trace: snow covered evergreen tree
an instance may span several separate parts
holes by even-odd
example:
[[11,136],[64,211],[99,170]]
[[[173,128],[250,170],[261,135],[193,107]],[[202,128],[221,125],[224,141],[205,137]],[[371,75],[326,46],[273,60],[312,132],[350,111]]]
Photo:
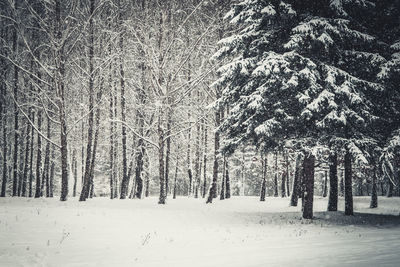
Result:
[[[228,104],[232,106],[230,114],[220,128],[227,136],[223,149],[230,153],[240,144],[246,140],[252,140],[258,145],[268,149],[289,141],[306,154],[305,160],[313,161],[313,149],[319,143],[326,144],[333,143],[346,151],[347,169],[346,214],[352,214],[351,173],[351,158],[366,162],[365,147],[376,144],[369,128],[370,123],[377,119],[372,110],[373,104],[371,96],[383,89],[374,79],[384,58],[372,50],[376,45],[376,40],[357,24],[357,15],[363,9],[367,10],[374,5],[368,1],[276,1],[244,0],[234,6],[225,17],[240,28],[236,34],[221,40],[222,47],[213,57],[217,59],[232,58],[230,62],[219,69],[220,78],[212,85],[223,88],[223,94],[216,105]],[[306,198],[306,206],[311,205],[311,212],[303,212],[303,217],[312,219],[312,198]],[[309,180],[307,188],[312,191],[313,170],[307,170]],[[369,68],[361,68],[366,62],[375,67]],[[357,11],[353,17],[347,10]],[[312,166],[308,161],[304,166]],[[304,193],[312,196],[313,192]]]

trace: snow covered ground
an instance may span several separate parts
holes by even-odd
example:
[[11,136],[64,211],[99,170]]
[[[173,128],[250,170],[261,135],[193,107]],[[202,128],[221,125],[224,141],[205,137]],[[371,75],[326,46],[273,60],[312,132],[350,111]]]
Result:
[[[355,197],[355,216],[344,216],[342,212],[325,212],[328,199],[316,198],[314,209],[316,218],[311,221],[301,219],[300,207],[288,207],[289,199],[269,198],[263,203],[254,197],[234,197],[230,200],[218,201],[210,205],[204,204],[204,200],[182,197],[175,200],[169,199],[166,206],[158,205],[156,197],[140,200],[111,200],[104,198],[97,198],[83,203],[73,199],[63,202],[53,199],[0,198],[0,266],[172,266],[227,266],[231,267],[242,266],[246,267],[259,266],[325,266],[400,266],[400,198],[379,198],[379,209],[369,210],[369,197]],[[339,209],[343,210],[343,199],[340,199]]]

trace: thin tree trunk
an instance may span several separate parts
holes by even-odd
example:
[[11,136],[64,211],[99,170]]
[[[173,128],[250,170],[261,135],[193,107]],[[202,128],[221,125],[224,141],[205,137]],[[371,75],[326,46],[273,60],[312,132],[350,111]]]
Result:
[[55,147],[53,144],[51,151],[51,159],[50,176],[50,184],[49,182],[50,188],[50,192],[49,197],[53,197],[54,188],[54,184],[55,168],[55,160],[54,162],[55,154]]
[[[14,73],[13,82],[14,90],[13,88],[14,108],[14,139],[13,162],[13,196],[17,196],[18,182],[18,162],[19,140],[19,109],[17,104],[18,98],[18,90],[19,68],[16,66],[14,66]],[[16,24],[13,33],[13,45],[14,61],[18,60],[16,56],[18,48],[18,38]],[[15,9],[17,9],[17,1],[14,1]]]
[[7,178],[7,168],[8,170],[7,161],[7,146],[8,146],[7,142],[6,123],[6,117],[5,108],[3,111],[2,121],[3,141],[2,146],[3,144],[3,160],[2,164],[3,166],[2,181],[1,192],[0,197],[4,197],[6,196]]
[[[28,193],[28,197],[32,197],[33,195],[33,179],[34,181],[33,166],[34,148],[34,129],[35,128],[31,127],[31,137],[32,139],[30,145],[30,151],[29,170],[29,174]],[[32,111],[32,116],[31,120],[33,124],[35,121],[35,113],[36,112]]]
[[328,211],[337,211],[338,205],[338,186],[337,165],[337,155],[336,151],[331,151],[329,155],[329,184],[330,182],[329,191]]
[[[42,188],[44,187],[44,183],[46,186],[46,197],[49,197],[50,195],[49,175],[50,169],[50,143],[51,142],[47,141],[45,151],[45,157],[43,175],[42,184]],[[50,119],[48,116],[47,121],[47,137],[50,141],[51,135],[51,128]],[[43,195],[43,191],[42,189],[42,193]]]
[[[93,147],[91,163],[90,162],[89,182],[90,185],[89,190],[89,197],[92,198],[94,194],[94,170],[96,159],[96,154],[97,150],[99,133],[100,129],[100,123],[101,113],[100,106],[98,105],[95,116],[95,130]],[[97,103],[100,103],[102,97],[103,83],[101,80],[100,84],[100,88],[98,93],[97,94]]]
[[275,155],[275,166],[274,183],[274,197],[278,197],[278,153],[276,150]]
[[225,182],[226,189],[226,193],[225,198],[228,199],[231,197],[230,179],[229,172],[229,161],[227,158],[226,163],[226,172],[225,176],[226,184]]
[[[41,136],[38,132],[37,137],[38,137],[37,144],[37,148],[36,175],[36,183],[35,198],[37,198],[41,197],[41,186],[42,168],[41,141]],[[37,117],[38,124],[37,129],[38,127],[38,131],[41,131],[42,119],[42,112],[40,109],[38,112],[38,119]]]
[[351,155],[348,149],[347,148],[345,155],[344,163],[345,167],[345,177],[344,181],[345,185],[345,215],[353,215],[353,205],[352,184],[352,162]]
[[373,166],[372,181],[372,190],[371,195],[370,208],[377,208],[378,206],[378,202],[377,185],[377,180],[376,182],[377,175],[376,171],[377,167],[375,163],[376,162],[373,162]]
[[167,113],[168,111],[167,118],[167,129],[166,148],[165,167],[165,183],[166,197],[168,196],[169,192],[169,174],[170,164],[171,138],[169,137],[171,133],[172,115],[172,111],[170,107],[169,107]]
[[289,166],[290,168],[289,159],[289,153],[287,150],[285,154],[286,170],[286,178],[287,192],[287,196],[290,197],[290,175],[289,168],[290,170]]
[[[25,135],[29,135],[27,131],[24,129],[20,139],[20,143],[19,145],[21,149],[19,156],[19,162],[18,179],[18,183],[17,196],[21,196],[23,180],[24,162],[24,155],[23,151],[24,143],[24,139]],[[24,128],[26,128],[25,126]]]
[[226,179],[225,181],[226,169],[226,157],[227,156],[223,155],[223,165],[221,185],[220,198],[220,200],[224,200],[225,198],[225,187]]
[[205,126],[204,129],[204,151],[203,168],[203,181],[202,194],[202,198],[205,198],[206,194],[207,186],[207,140],[207,126]]
[[267,155],[266,153],[263,157],[263,154],[261,158],[262,162],[262,182],[260,196],[260,201],[265,201],[266,193],[266,181],[267,163]]
[[[61,45],[58,49],[56,58],[57,72],[56,70],[57,75],[56,79],[57,86],[56,86],[58,94],[59,100],[60,126],[60,142],[61,146],[60,150],[61,154],[61,190],[60,201],[66,201],[68,194],[68,162],[67,123],[65,103],[65,92],[64,77],[65,73],[64,50],[64,46]],[[62,41],[62,34],[61,29],[62,25],[61,18],[61,0],[56,0],[55,7],[56,21],[57,41],[61,43]]]
[[[129,185],[128,173],[127,160],[127,136],[125,123],[126,121],[126,114],[125,83],[125,76],[123,55],[124,51],[124,40],[123,31],[120,27],[119,42],[119,69],[120,79],[121,95],[120,93],[121,101],[121,120],[123,121],[122,128],[122,156],[123,174],[121,186],[120,199],[124,199],[126,198]],[[118,1],[119,14],[118,17],[118,23],[122,25],[122,6],[120,5],[120,1]]]
[[[217,191],[218,171],[218,157],[219,145],[220,135],[218,131],[216,131],[214,135],[214,155],[213,172],[213,176],[212,183],[210,188],[208,197],[206,203],[212,203],[213,198],[216,197]],[[220,113],[218,109],[215,113],[216,125],[216,127],[218,127],[220,123]]]
[[[28,175],[29,167],[30,169],[29,163],[29,159],[31,143],[31,135],[32,127],[30,123],[28,123],[26,139],[25,152],[24,168],[23,172],[22,185],[22,189],[21,196],[26,197],[27,189]],[[32,112],[30,109],[29,114],[29,118],[32,122]]]
[[303,162],[304,170],[304,182],[305,186],[304,197],[303,218],[308,219],[312,219],[313,217],[313,207],[314,185],[314,176],[315,160],[315,156],[311,154],[307,154],[309,155],[306,155]]
[[164,132],[162,128],[161,121],[161,114],[159,114],[158,125],[159,150],[159,171],[160,191],[159,200],[158,204],[165,204],[166,202],[165,185],[165,181],[164,170],[165,172],[164,165]]
[[176,163],[174,179],[173,197],[173,199],[176,199],[177,184],[178,168],[179,160],[179,156],[180,146],[178,145],[176,153]]
[[298,154],[296,158],[295,172],[294,177],[292,192],[290,204],[290,206],[297,206],[298,202],[298,198],[300,197],[301,191],[301,163],[301,154]]
[[73,197],[76,197],[77,180],[77,163],[76,150],[74,147],[72,154],[72,165],[74,181],[73,186]]
[[88,198],[90,189],[90,174],[92,154],[93,135],[94,119],[94,33],[93,18],[95,6],[94,5],[95,0],[90,0],[89,23],[89,77],[89,104],[88,127],[88,132],[86,152],[85,172],[84,173],[83,184],[80,196],[79,201],[84,201]]

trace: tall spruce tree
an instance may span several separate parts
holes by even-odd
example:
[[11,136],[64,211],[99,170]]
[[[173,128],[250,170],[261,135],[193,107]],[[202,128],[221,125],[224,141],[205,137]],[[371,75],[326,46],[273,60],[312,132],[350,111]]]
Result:
[[[333,142],[348,152],[346,167],[351,168],[352,160],[365,161],[365,148],[376,143],[367,127],[375,118],[372,108],[373,104],[371,96],[377,94],[383,88],[373,80],[375,69],[357,68],[367,62],[376,67],[385,60],[371,49],[376,45],[376,40],[357,24],[357,16],[350,16],[348,10],[366,10],[373,5],[366,1],[274,1],[244,0],[234,6],[225,17],[238,27],[237,33],[220,41],[223,46],[213,57],[217,59],[230,58],[230,62],[219,69],[220,78],[212,85],[223,88],[223,93],[216,106],[231,104],[231,113],[222,124],[220,128],[227,136],[223,149],[229,153],[246,140],[253,140],[256,144],[271,148],[289,140],[306,154],[304,166],[312,170],[304,170],[307,175],[304,183],[313,183],[314,163],[313,151],[318,143],[327,144]],[[313,185],[305,184],[305,208],[303,212],[303,218],[312,218]],[[349,209],[347,214],[352,214],[352,203],[351,188],[348,188],[346,196]],[[351,169],[348,168],[346,177],[348,186],[351,186]]]

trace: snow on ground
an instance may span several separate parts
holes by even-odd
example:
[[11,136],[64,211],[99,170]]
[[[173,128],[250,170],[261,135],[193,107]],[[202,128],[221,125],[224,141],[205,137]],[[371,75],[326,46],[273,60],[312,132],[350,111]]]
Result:
[[[83,203],[73,199],[63,202],[53,199],[0,198],[0,266],[172,266],[227,266],[231,267],[278,266],[399,266],[400,259],[400,198],[379,198],[379,208],[370,210],[368,197],[358,197],[354,198],[355,216],[344,216],[342,211],[326,213],[327,199],[317,198],[314,208],[315,220],[301,220],[300,207],[288,207],[289,198],[267,198],[266,202],[259,202],[257,197],[234,197],[229,200],[215,200],[213,204],[204,205],[204,200],[182,197],[175,200],[169,199],[166,206],[158,205],[156,197],[140,200],[111,200],[104,198],[96,198]],[[339,208],[343,210],[343,199],[340,199]]]

